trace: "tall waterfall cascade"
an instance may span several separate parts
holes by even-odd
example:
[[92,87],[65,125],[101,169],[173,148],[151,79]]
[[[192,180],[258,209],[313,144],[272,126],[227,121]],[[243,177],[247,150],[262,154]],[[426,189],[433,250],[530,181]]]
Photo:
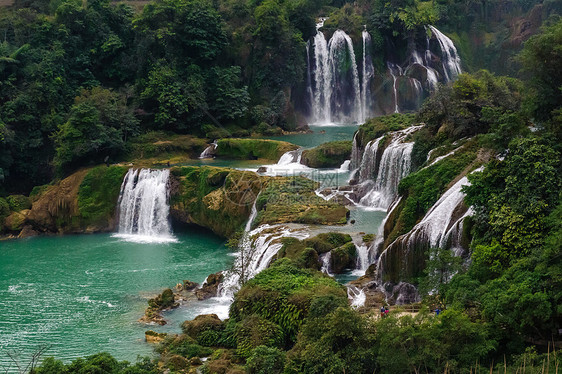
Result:
[[[393,60],[385,61],[387,73],[377,79],[373,63],[371,36],[365,27],[361,34],[361,44],[356,43],[357,50],[361,49],[361,54],[355,54],[354,43],[348,34],[341,30],[336,30],[328,41],[322,29],[324,22],[323,18],[317,25],[317,34],[307,42],[306,49],[307,61],[306,92],[310,106],[310,122],[314,124],[352,123],[363,123],[371,116],[416,110],[427,95],[436,88],[439,82],[447,83],[453,80],[462,72],[460,58],[452,40],[432,25],[425,27],[431,36],[411,38],[408,45],[408,57],[405,62]],[[385,99],[383,93],[392,94],[391,98]]]
[[[392,139],[388,145],[381,151],[383,137],[379,138],[368,143],[365,147],[357,173],[359,176],[359,180],[365,188],[366,192],[359,202],[359,204],[371,208],[387,210],[396,198],[398,193],[398,183],[411,172],[411,156],[414,142],[406,142],[408,136],[424,126],[420,125],[410,127],[406,129],[392,133]],[[356,141],[353,147],[357,147]]]
[[414,226],[410,232],[399,237],[384,250],[378,259],[377,270],[379,277],[383,277],[385,273],[397,271],[398,266],[402,272],[412,272],[424,262],[418,256],[425,256],[425,251],[430,248],[450,249],[456,257],[465,253],[462,242],[463,223],[466,217],[473,214],[472,208],[464,206],[464,194],[461,187],[471,184],[465,175],[444,193],[436,203],[430,208],[421,221]]
[[168,183],[170,174],[168,169],[159,170],[145,169],[130,169],[123,180],[118,204],[119,208],[119,225],[117,236],[131,241],[146,242],[171,242],[176,241],[172,234],[169,217],[169,192]]

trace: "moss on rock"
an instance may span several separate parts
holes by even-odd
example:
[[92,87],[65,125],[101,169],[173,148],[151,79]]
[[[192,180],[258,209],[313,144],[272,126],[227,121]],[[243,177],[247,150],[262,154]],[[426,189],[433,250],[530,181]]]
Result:
[[123,179],[128,169],[129,168],[118,166],[99,166],[92,169],[84,176],[78,192],[78,208],[82,227],[96,231],[109,226],[114,216]]
[[339,224],[346,224],[349,212],[344,206],[331,201],[326,201],[315,194],[315,190],[319,187],[318,183],[303,177],[277,177],[269,179],[266,187],[260,195],[258,199],[257,206],[260,212],[256,221],[262,224],[273,224],[294,222],[294,223],[330,225]]
[[229,237],[242,228],[249,217],[252,205],[263,186],[264,178],[254,173],[225,168],[207,167],[177,167],[172,169],[173,185],[171,196],[171,214],[174,219],[180,222],[199,225],[208,228],[218,235],[225,237]]
[[302,163],[313,168],[334,168],[338,167],[346,160],[350,159],[352,147],[352,141],[336,141],[325,143],[312,149],[303,151],[302,158]]
[[287,142],[264,139],[244,139],[229,138],[225,139],[221,139],[217,141],[218,145],[216,151],[216,156],[222,158],[251,160],[262,159],[276,162],[284,153],[298,149],[298,146]]
[[349,269],[354,268],[355,263],[357,258],[357,254],[355,245],[351,242],[346,244],[331,251],[331,264],[330,262],[332,272],[337,274],[342,273],[345,269]]

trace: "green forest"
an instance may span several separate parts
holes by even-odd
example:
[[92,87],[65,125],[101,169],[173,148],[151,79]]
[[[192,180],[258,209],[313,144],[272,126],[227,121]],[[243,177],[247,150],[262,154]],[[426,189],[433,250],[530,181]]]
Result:
[[[114,358],[111,351],[69,361],[48,357],[29,371],[34,374],[279,373],[559,373],[562,330],[562,23],[562,2],[554,0],[431,0],[167,0],[114,2],[107,0],[17,0],[0,11],[0,228],[8,214],[31,208],[32,197],[84,168],[148,158],[160,153],[183,151],[195,157],[214,139],[221,139],[218,149],[236,158],[250,155],[275,161],[292,146],[285,144],[281,152],[268,143],[230,143],[224,138],[257,138],[307,131],[307,113],[302,104],[307,80],[306,42],[315,35],[317,18],[326,15],[324,30],[360,35],[364,24],[371,34],[374,71],[384,71],[387,54],[407,55],[407,40],[427,25],[436,24],[456,43],[465,71],[453,82],[439,86],[416,112],[370,119],[358,128],[358,135],[371,140],[420,122],[426,125],[413,135],[412,172],[399,182],[400,208],[386,233],[384,246],[413,229],[456,177],[464,172],[471,184],[464,186],[465,202],[474,212],[465,220],[463,236],[470,239],[467,262],[443,248],[427,249],[424,266],[407,277],[420,291],[421,303],[394,307],[386,318],[379,318],[379,310],[357,310],[350,305],[345,287],[319,271],[318,256],[333,249],[343,256],[351,256],[341,235],[326,235],[298,243],[287,239],[272,265],[244,283],[235,295],[226,320],[204,314],[181,324],[182,333],[162,336],[153,356],[131,363]],[[101,168],[89,173],[80,188],[81,219],[93,221],[112,216],[124,168]],[[352,152],[349,141],[331,142],[304,156],[312,165],[338,166]],[[229,211],[215,226],[228,226],[230,242],[237,242],[250,209],[244,207],[244,221]],[[427,165],[429,151],[442,147],[444,153],[462,141],[463,150],[435,165]],[[204,197],[216,187],[212,181],[189,188]],[[153,147],[159,139],[170,141],[176,148],[162,152]],[[162,294],[154,306],[161,310],[174,304]],[[511,32],[527,20],[533,20],[531,31]],[[199,178],[199,173],[190,170],[180,177]],[[227,172],[220,170],[220,183],[228,183]],[[203,212],[203,204],[189,202]]]

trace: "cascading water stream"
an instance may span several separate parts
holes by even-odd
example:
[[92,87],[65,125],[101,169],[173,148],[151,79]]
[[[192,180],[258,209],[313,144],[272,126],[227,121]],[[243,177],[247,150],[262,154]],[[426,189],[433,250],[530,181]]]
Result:
[[322,123],[331,123],[331,107],[332,85],[332,70],[329,61],[329,57],[328,44],[324,35],[321,31],[317,31],[317,33],[313,39],[314,53],[314,61],[315,65],[313,74],[315,85],[314,89],[310,88],[313,92],[313,104],[312,108],[313,118],[313,122]]
[[207,147],[204,150],[200,155],[199,157],[200,159],[213,158],[215,154],[215,150],[217,149],[218,145],[217,140],[216,140]]
[[374,73],[374,69],[372,64],[372,60],[371,56],[367,52],[371,46],[371,36],[367,31],[365,25],[365,29],[362,33],[363,47],[362,74],[361,96],[362,118],[360,119],[360,123],[364,123],[371,114],[370,109],[369,99],[371,96],[369,85],[371,79]]
[[126,175],[122,184],[119,200],[119,229],[116,236],[124,238],[128,240],[142,242],[172,242],[177,240],[172,236],[169,218],[169,206],[168,202],[169,194],[168,187],[169,169],[158,170],[146,169],[130,169]]
[[[352,96],[352,102],[348,105],[350,112],[348,115],[354,122],[361,123],[362,118],[361,97],[360,85],[355,53],[353,47],[352,39],[343,30],[336,30],[332,36],[328,44],[330,66],[332,70],[332,75],[334,79],[333,85],[336,89],[334,93],[337,106],[341,106],[348,96]],[[346,66],[346,62],[350,64],[351,78],[351,95],[347,92],[342,91],[346,82],[340,80],[340,74],[342,74],[341,67]],[[341,115],[346,113],[340,113],[338,120],[342,121]]]
[[[361,205],[373,208],[387,210],[397,196],[399,181],[410,173],[411,167],[411,155],[414,142],[404,142],[407,136],[420,129],[423,126],[413,126],[407,129],[393,133],[393,138],[391,142],[384,150],[378,164],[378,169],[374,184],[370,190],[360,200]],[[379,144],[383,138],[381,137],[372,142],[365,149],[363,160],[366,162],[361,166],[360,175],[363,181],[372,184],[369,180],[376,170],[379,148]]]
[[388,62],[387,65],[389,69],[389,71],[393,79],[393,85],[394,107],[394,113],[399,113],[398,97],[397,84],[397,75],[402,75],[402,71],[401,67],[393,63]]
[[450,38],[449,38],[433,26],[429,25],[432,34],[438,42],[442,53],[441,60],[443,67],[446,82],[448,82],[456,78],[460,74],[462,73],[460,65],[460,58],[458,55],[457,50]]

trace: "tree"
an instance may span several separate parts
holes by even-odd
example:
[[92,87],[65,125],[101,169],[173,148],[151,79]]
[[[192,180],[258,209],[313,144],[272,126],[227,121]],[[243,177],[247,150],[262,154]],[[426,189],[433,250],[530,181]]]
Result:
[[[555,116],[555,110],[559,109],[562,105],[562,71],[560,70],[558,62],[562,60],[562,50],[559,45],[562,45],[562,19],[559,18],[556,22],[549,26],[543,28],[541,33],[532,37],[526,42],[522,51],[519,57],[523,67],[523,71],[529,75],[530,82],[532,90],[526,101],[528,109],[533,117],[538,121],[543,122],[547,122]],[[560,128],[551,127],[560,137]]]
[[75,103],[72,107],[68,121],[61,125],[55,136],[56,151],[55,162],[60,171],[68,171],[81,164],[88,162],[100,163],[108,156],[114,156],[123,150],[127,136],[136,134],[138,122],[120,95],[99,86],[90,90],[83,90],[81,95],[75,99]]

